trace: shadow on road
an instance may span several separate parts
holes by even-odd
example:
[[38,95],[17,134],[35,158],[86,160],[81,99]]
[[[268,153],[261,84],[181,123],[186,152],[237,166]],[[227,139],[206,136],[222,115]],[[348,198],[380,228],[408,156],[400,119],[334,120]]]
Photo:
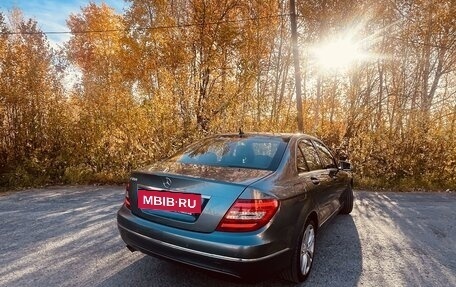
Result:
[[434,193],[372,193],[358,192],[357,213],[366,223],[362,225],[367,229],[376,231],[367,235],[371,244],[363,244],[366,248],[365,254],[376,256],[376,261],[369,261],[366,271],[376,270],[374,279],[380,282],[388,282],[395,278],[397,284],[404,286],[456,286],[456,249],[448,246],[456,246],[456,231],[454,223],[456,216],[456,198],[454,194]]
[[61,188],[33,191],[19,192],[0,198],[0,218],[2,222],[0,236],[0,267],[0,286],[50,286],[77,285],[88,280],[94,270],[103,271],[104,262],[117,250],[121,248],[115,227],[115,215],[122,200],[122,191],[117,188],[114,193],[111,188],[83,187],[65,189]]

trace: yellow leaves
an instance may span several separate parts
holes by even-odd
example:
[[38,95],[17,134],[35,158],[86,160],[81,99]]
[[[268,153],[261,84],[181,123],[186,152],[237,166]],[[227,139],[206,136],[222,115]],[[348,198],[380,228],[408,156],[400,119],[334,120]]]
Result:
[[1,177],[6,179],[6,184],[24,186],[36,184],[43,184],[56,179],[61,167],[61,158],[57,155],[65,140],[65,134],[61,126],[66,126],[65,109],[61,101],[60,75],[54,67],[55,53],[49,46],[45,37],[39,34],[36,23],[31,20],[26,21],[19,17],[13,17],[9,27],[0,22],[3,31],[13,29],[33,34],[2,35],[0,45],[0,173],[7,173],[11,176]]
[[90,72],[101,60],[105,65],[109,63],[110,58],[117,56],[121,51],[121,40],[124,28],[121,17],[111,8],[104,3],[99,6],[93,3],[91,3],[82,9],[81,13],[70,15],[67,24],[71,31],[74,33],[67,45],[69,59],[85,71]]
[[[0,157],[12,171],[42,174],[44,169],[47,176],[55,180],[82,181],[120,178],[133,168],[154,162],[171,154],[184,145],[211,133],[236,132],[241,125],[246,131],[296,132],[296,117],[292,63],[290,57],[288,8],[285,2],[269,1],[145,1],[133,0],[125,14],[119,15],[105,4],[90,4],[68,18],[67,25],[73,33],[59,58],[49,48],[45,36],[16,35],[0,36]],[[299,3],[300,14],[307,16],[299,22],[304,63],[302,68],[305,97],[303,104],[305,132],[321,137],[332,147],[341,149],[349,155],[359,174],[367,179],[381,175],[386,185],[423,177],[437,185],[438,178],[449,181],[454,180],[456,155],[456,130],[454,49],[448,49],[445,54],[442,80],[438,84],[430,112],[421,115],[423,83],[432,83],[432,77],[424,77],[423,53],[429,50],[428,61],[429,76],[436,75],[434,62],[439,48],[427,49],[409,41],[411,35],[402,35],[404,41],[396,42],[381,35],[374,43],[376,51],[385,51],[389,54],[375,63],[364,63],[346,75],[321,75],[315,68],[306,48],[308,40],[323,37],[322,31],[339,29],[339,22],[348,12],[342,3],[330,1],[326,10],[318,1],[308,2]],[[442,45],[453,40],[451,33],[445,34],[442,29],[452,22],[441,6],[451,1],[441,1],[436,12],[438,28],[425,30],[416,37],[423,37],[427,32]],[[66,65],[56,66],[57,59],[79,68],[81,77],[78,87],[64,94],[58,73]],[[16,18],[14,29],[36,31],[36,25]],[[379,17],[372,20],[370,29],[379,28],[392,19]],[[413,15],[420,20],[428,11],[417,10],[421,4],[417,2]],[[0,16],[0,30],[9,29],[2,21]],[[420,25],[427,25],[425,21],[414,21]],[[374,37],[365,31],[366,38]]]

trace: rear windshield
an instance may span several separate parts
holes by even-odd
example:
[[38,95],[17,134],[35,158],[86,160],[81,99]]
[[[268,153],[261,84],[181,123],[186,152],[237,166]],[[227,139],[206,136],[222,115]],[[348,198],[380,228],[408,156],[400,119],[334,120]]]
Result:
[[175,155],[170,160],[172,161],[189,164],[205,165],[227,167],[234,167],[269,170],[276,170],[279,163],[282,157],[287,144],[282,138],[276,137],[261,137],[257,136],[251,137],[220,136],[205,139],[192,145]]

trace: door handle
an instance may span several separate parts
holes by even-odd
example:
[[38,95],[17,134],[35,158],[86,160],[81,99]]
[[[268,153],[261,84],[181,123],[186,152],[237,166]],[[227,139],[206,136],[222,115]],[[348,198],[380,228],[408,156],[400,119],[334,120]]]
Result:
[[313,184],[318,185],[320,182],[320,180],[316,177],[310,177],[311,180]]
[[331,170],[329,173],[329,175],[333,180],[337,180],[338,178],[338,170],[334,170],[336,171]]

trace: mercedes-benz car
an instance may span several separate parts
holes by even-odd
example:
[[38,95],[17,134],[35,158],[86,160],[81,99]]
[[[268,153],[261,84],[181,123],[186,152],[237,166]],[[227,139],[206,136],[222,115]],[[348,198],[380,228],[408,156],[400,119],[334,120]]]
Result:
[[135,251],[242,278],[249,278],[274,272],[281,273],[285,279],[295,282],[304,281],[310,272],[314,258],[316,235],[321,226],[338,213],[349,214],[353,207],[353,181],[349,162],[337,160],[329,149],[317,138],[303,134],[242,133],[236,134],[224,134],[208,137],[193,144],[171,157],[146,168],[132,172],[125,195],[125,200],[117,215],[118,227],[121,237],[131,251]]

